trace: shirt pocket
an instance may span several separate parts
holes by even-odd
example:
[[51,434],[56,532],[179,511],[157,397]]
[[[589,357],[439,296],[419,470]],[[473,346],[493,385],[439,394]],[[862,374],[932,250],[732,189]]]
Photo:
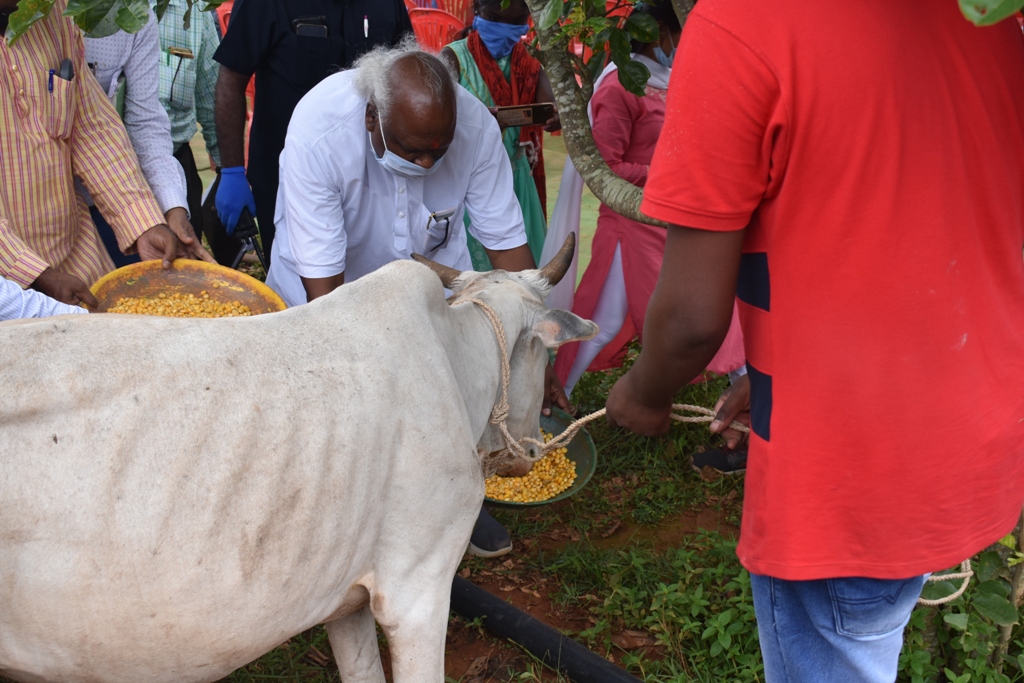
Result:
[[287,55],[287,72],[290,77],[294,78],[308,90],[343,66],[344,56],[344,40],[337,36],[318,37],[314,36],[300,36],[290,32],[284,38],[284,50],[279,50],[278,54]]
[[171,60],[171,68],[161,72],[161,77],[165,79],[168,86],[166,101],[168,108],[182,112],[191,112],[194,108],[195,100],[196,66],[193,60],[173,56]]
[[449,204],[435,208],[421,206],[411,227],[413,238],[414,251],[429,258],[436,258],[438,254],[444,252],[448,246],[456,243],[458,233],[462,230],[463,212],[462,202],[454,202]]
[[52,81],[47,74],[47,87],[43,94],[42,100],[45,104],[43,108],[43,121],[46,132],[54,139],[68,139],[73,131],[77,108],[78,88],[76,79],[65,80],[56,75],[52,75]]

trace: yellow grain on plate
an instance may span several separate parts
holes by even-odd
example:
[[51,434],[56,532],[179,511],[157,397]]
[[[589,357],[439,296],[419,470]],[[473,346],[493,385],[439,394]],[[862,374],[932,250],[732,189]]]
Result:
[[252,316],[252,312],[247,306],[238,302],[219,302],[210,299],[204,290],[198,297],[191,293],[175,293],[171,294],[161,293],[155,297],[121,297],[114,306],[110,307],[106,312],[176,317],[199,317],[206,318]]
[[[488,499],[510,502],[523,503],[540,502],[551,499],[570,487],[576,479],[575,463],[566,457],[567,448],[563,447],[552,451],[536,462],[529,473],[521,477],[504,477],[497,475],[487,478],[485,482],[485,494]],[[544,441],[549,441],[554,437],[549,433],[543,431]]]

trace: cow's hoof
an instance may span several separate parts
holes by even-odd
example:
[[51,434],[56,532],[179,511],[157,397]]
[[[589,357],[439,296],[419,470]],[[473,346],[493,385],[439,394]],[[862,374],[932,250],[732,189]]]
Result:
[[472,555],[485,558],[499,557],[508,553],[512,550],[512,543],[509,535],[505,528],[492,517],[485,509],[481,508],[479,516],[471,537],[467,552]]

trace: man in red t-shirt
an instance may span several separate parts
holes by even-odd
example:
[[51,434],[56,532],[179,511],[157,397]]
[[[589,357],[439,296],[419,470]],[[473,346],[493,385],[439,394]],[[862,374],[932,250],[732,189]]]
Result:
[[646,435],[665,432],[673,394],[709,361],[727,331],[734,294],[740,300],[750,379],[751,439],[739,557],[751,575],[768,680],[893,681],[904,627],[927,572],[942,570],[983,549],[1012,529],[1024,503],[1024,395],[1014,381],[1024,370],[1024,44],[1015,21],[978,29],[962,18],[953,0],[827,2],[734,0],[701,0],[687,21],[673,69],[666,120],[645,191],[643,212],[670,224],[661,278],[648,308],[642,354],[608,397],[609,419]]

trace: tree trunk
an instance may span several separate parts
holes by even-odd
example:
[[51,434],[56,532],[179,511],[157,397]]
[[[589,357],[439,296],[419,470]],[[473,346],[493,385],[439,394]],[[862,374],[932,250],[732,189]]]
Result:
[[[1004,657],[1008,652],[1013,630],[1013,625],[1002,625],[999,627],[1000,633],[1000,642],[993,655],[993,662],[997,672],[1002,673]],[[1012,575],[1010,601],[1018,611],[1024,598],[1024,563],[1016,565]],[[1016,551],[1024,550],[1022,546],[1024,542],[1024,510],[1013,533],[1016,541],[1015,546]]]
[[686,21],[689,13],[693,8],[695,0],[672,0],[673,9],[674,9],[681,26],[685,26]]
[[551,83],[562,125],[562,135],[569,155],[584,181],[598,199],[618,213],[633,220],[656,225],[666,225],[640,213],[639,207],[642,197],[642,189],[617,176],[602,158],[594,142],[587,111],[587,101],[583,93],[591,91],[592,85],[587,69],[581,69],[582,87],[577,84],[577,71],[573,68],[567,38],[557,38],[558,25],[542,30],[538,19],[549,0],[526,0],[537,27],[538,47],[537,55]]

